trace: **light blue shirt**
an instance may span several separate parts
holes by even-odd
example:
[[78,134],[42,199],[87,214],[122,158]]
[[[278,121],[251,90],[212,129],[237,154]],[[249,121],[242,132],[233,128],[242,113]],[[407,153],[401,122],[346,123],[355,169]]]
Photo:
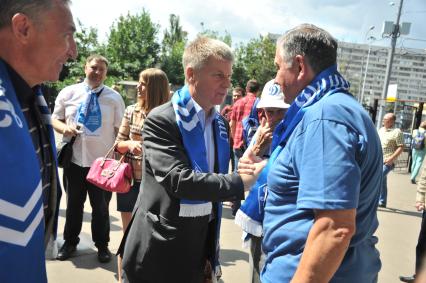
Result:
[[211,110],[210,115],[206,117],[206,113],[202,107],[194,100],[194,106],[201,124],[204,134],[204,139],[206,148],[207,156],[207,161],[210,174],[214,172],[215,154],[214,138],[213,129],[213,124],[214,118],[217,112],[217,110],[213,107]]
[[261,278],[263,283],[290,282],[297,268],[304,249],[307,238],[314,222],[314,210],[333,210],[356,209],[356,230],[343,260],[330,282],[349,283],[370,283],[377,282],[377,275],[381,265],[378,252],[375,247],[377,240],[373,235],[378,226],[377,209],[382,177],[382,152],[379,138],[370,117],[352,96],[340,92],[324,98],[312,106],[306,113],[292,134],[287,144],[275,161],[268,176],[268,194],[265,207],[263,251],[268,254]]

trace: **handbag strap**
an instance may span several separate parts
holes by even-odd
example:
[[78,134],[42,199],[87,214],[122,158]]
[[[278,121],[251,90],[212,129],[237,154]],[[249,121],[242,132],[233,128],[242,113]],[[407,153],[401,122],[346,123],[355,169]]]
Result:
[[75,136],[77,135],[73,136],[69,142],[70,146],[71,144],[72,146],[75,141],[77,136]]
[[108,151],[104,157],[104,158],[108,158],[108,157],[111,153],[116,147],[118,143],[117,140],[113,145]]

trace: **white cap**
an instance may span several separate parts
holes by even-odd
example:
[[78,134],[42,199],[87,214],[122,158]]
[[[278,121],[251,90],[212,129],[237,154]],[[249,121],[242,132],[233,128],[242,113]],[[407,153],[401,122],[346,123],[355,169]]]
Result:
[[274,78],[266,83],[263,89],[259,103],[257,104],[257,108],[281,108],[286,109],[290,107],[290,105],[284,102],[284,95],[279,85],[275,83]]

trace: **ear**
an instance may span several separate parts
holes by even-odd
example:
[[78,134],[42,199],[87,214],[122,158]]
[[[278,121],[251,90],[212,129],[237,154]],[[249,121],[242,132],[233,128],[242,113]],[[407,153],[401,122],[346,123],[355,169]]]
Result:
[[12,17],[11,24],[12,31],[14,35],[20,42],[24,44],[28,42],[31,34],[31,31],[34,27],[33,23],[25,14],[21,13],[17,13]]
[[306,57],[302,55],[296,55],[295,58],[295,68],[299,69],[298,70],[298,80],[305,81],[311,81],[314,76],[313,73],[312,69],[307,61]]
[[191,67],[187,67],[185,71],[185,75],[189,84],[193,84],[195,81],[195,72],[193,68]]

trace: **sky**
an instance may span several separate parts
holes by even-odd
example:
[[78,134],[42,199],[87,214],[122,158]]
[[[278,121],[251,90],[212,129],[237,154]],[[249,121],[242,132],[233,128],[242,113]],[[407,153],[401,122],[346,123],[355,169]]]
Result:
[[[400,0],[394,0],[394,5],[385,0],[239,0],[121,0],[117,1],[83,0],[73,0],[71,7],[75,20],[79,19],[85,27],[97,27],[100,40],[105,40],[112,24],[122,15],[139,13],[144,9],[149,12],[152,21],[160,26],[159,39],[161,39],[164,29],[168,28],[169,15],[173,13],[179,16],[183,29],[188,32],[189,39],[193,39],[203,28],[216,31],[223,35],[227,31],[232,36],[233,46],[240,42],[246,43],[251,39],[269,33],[283,34],[287,30],[301,23],[311,23],[327,30],[338,40],[356,43],[367,43],[368,36],[374,36],[377,40],[371,44],[383,46],[390,46],[390,41],[382,38],[382,27],[384,21],[396,21]],[[403,0],[403,7],[400,22],[411,22],[410,34],[399,38],[397,42],[397,47],[404,48],[408,47],[422,49],[418,52],[426,52],[426,0]],[[373,25],[374,29],[368,31]]]

